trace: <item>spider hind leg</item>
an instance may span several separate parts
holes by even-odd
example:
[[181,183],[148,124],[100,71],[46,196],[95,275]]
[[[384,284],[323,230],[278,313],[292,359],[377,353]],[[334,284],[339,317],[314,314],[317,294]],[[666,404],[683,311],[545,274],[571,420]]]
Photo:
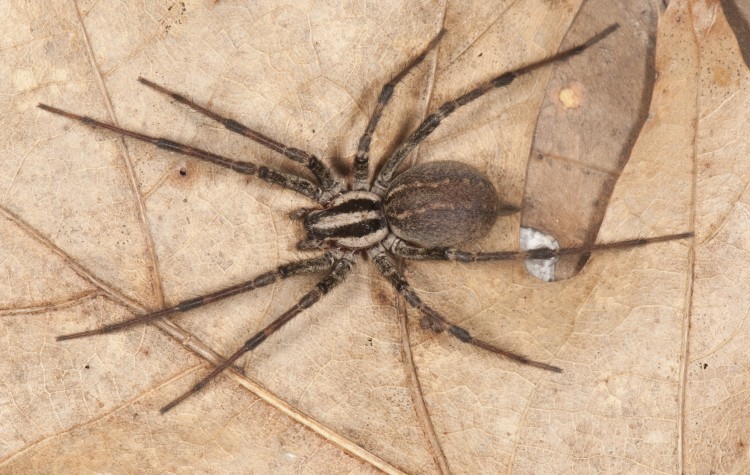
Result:
[[197,393],[213,379],[236,362],[242,356],[246,353],[253,350],[283,326],[295,317],[316,303],[332,289],[344,281],[353,265],[353,256],[347,255],[337,260],[329,272],[315,287],[300,298],[297,303],[249,339],[228,358],[218,365],[208,374],[187,391],[160,409],[162,414],[170,410],[192,395]]
[[332,251],[320,256],[307,259],[290,262],[279,266],[275,269],[259,275],[252,279],[203,295],[182,301],[170,307],[135,316],[123,321],[113,323],[94,329],[58,336],[56,341],[62,341],[116,332],[172,315],[176,313],[183,313],[208,304],[263,287],[293,276],[314,273],[330,269],[333,265],[335,260],[340,257],[340,253]]
[[411,287],[404,277],[396,268],[393,261],[386,253],[385,249],[381,246],[377,246],[367,251],[382,274],[389,282],[405,299],[410,305],[419,311],[422,316],[421,327],[440,333],[447,330],[452,336],[463,342],[485,350],[515,362],[554,372],[561,373],[562,369],[556,366],[534,360],[520,354],[506,350],[474,337],[465,329],[451,322],[429,306],[423,303],[421,299]]

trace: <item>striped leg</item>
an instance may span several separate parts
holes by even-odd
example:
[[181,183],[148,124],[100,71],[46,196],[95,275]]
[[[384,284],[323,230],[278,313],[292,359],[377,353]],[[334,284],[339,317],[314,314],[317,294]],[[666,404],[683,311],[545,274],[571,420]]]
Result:
[[304,295],[296,304],[267,326],[245,342],[244,345],[223,362],[215,367],[209,374],[187,391],[159,410],[162,414],[173,408],[187,398],[198,392],[210,381],[226,369],[233,365],[241,356],[257,347],[270,336],[303,311],[309,308],[345,279],[352,267],[353,261],[350,256],[345,256],[337,261],[329,273],[317,284],[315,288]]
[[691,232],[677,234],[596,244],[589,246],[557,249],[543,248],[533,249],[526,251],[472,252],[449,248],[439,248],[425,249],[407,243],[391,234],[384,241],[385,247],[394,254],[407,259],[420,260],[453,260],[463,262],[539,259],[550,259],[566,255],[589,255],[595,252],[623,250],[655,243],[691,238],[695,234]]
[[318,157],[299,149],[287,146],[251,129],[235,120],[223,116],[211,110],[196,103],[184,96],[152,82],[140,76],[139,82],[163,94],[170,96],[175,100],[208,117],[220,123],[229,130],[244,136],[296,162],[304,165],[316,176],[324,191],[331,195],[337,194],[343,190],[343,184],[334,178],[330,170]]
[[156,147],[200,159],[235,171],[239,173],[256,176],[264,181],[290,189],[319,202],[324,202],[322,190],[311,182],[298,176],[283,173],[262,165],[258,165],[248,162],[235,160],[216,154],[167,139],[156,137],[125,129],[109,124],[43,104],[38,104],[38,107],[46,111],[81,122],[90,127],[100,127],[122,135],[155,145]]
[[373,184],[371,191],[381,196],[385,193],[395,172],[408,154],[440,125],[441,121],[450,115],[457,109],[477,99],[493,89],[504,87],[510,84],[516,78],[553,63],[576,55],[603,39],[617,29],[619,25],[613,24],[584,43],[559,53],[551,57],[536,62],[516,70],[504,73],[464,94],[443,104],[433,113],[428,116],[409,137],[406,141],[402,143],[386,161]]
[[430,42],[422,52],[421,54],[414,58],[395,76],[387,83],[383,87],[381,91],[375,108],[372,113],[371,117],[364,133],[360,138],[357,151],[354,162],[354,182],[353,189],[362,191],[369,188],[368,180],[369,176],[369,160],[370,146],[373,134],[376,129],[385,107],[390,102],[396,85],[415,67],[424,60],[428,52],[432,50],[443,36],[446,30],[441,30]]
[[404,277],[396,268],[392,260],[386,253],[382,246],[377,246],[367,251],[382,274],[405,299],[408,303],[422,314],[421,326],[437,333],[448,330],[450,334],[461,341],[483,349],[516,362],[555,372],[562,372],[561,368],[533,360],[519,354],[498,347],[474,337],[465,329],[452,323],[433,309],[425,304],[411,287]]
[[67,340],[115,332],[148,322],[177,313],[181,313],[236,295],[269,285],[280,280],[297,275],[313,273],[330,269],[336,260],[341,257],[341,252],[331,251],[321,256],[305,260],[288,263],[280,266],[274,270],[262,274],[248,281],[181,302],[173,306],[153,312],[141,315],[119,322],[103,326],[97,329],[58,336],[57,341]]

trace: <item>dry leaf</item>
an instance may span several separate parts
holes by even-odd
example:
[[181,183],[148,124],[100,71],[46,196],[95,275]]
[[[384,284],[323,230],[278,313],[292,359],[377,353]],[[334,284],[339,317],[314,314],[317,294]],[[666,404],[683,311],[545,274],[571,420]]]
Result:
[[[4,352],[0,361],[0,472],[87,472],[406,473],[698,473],[747,471],[748,446],[745,257],[750,241],[746,228],[750,77],[717,1],[673,1],[659,19],[655,58],[656,79],[649,114],[606,209],[600,241],[696,230],[696,239],[594,257],[576,278],[550,284],[533,279],[517,264],[407,263],[406,275],[426,301],[483,338],[565,368],[561,375],[512,364],[440,335],[427,334],[369,262],[361,261],[346,282],[243,360],[246,375],[226,375],[163,417],[157,409],[192,385],[215,359],[232,351],[314,285],[315,278],[298,278],[152,325],[102,337],[56,342],[55,336],[94,327],[236,283],[304,254],[294,248],[302,232],[286,215],[309,202],[273,186],[53,116],[35,108],[39,101],[258,163],[296,171],[287,161],[136,83],[139,75],[161,83],[278,139],[324,157],[345,175],[381,85],[445,26],[449,31],[436,52],[400,85],[374,142],[374,156],[381,157],[437,105],[506,69],[556,52],[580,9],[579,1],[339,3],[293,2],[22,2],[2,5],[3,31],[1,63],[3,166],[0,170],[0,329]],[[553,70],[540,71],[457,112],[414,155],[413,162],[456,158],[484,169],[510,203],[521,203],[533,134]],[[516,249],[519,218],[503,219],[477,249]]]
[[[556,66],[547,86],[547,93],[541,106],[536,124],[527,170],[523,203],[522,225],[554,236],[563,247],[590,245],[595,242],[615,184],[632,152],[632,148],[647,118],[653,89],[655,41],[658,13],[656,4],[648,0],[632,0],[615,4],[606,0],[589,0],[583,4],[571,26],[561,47],[577,44],[616,21],[620,26],[616,40]],[[569,278],[578,272],[587,260],[587,256],[566,256],[555,264],[556,279]]]

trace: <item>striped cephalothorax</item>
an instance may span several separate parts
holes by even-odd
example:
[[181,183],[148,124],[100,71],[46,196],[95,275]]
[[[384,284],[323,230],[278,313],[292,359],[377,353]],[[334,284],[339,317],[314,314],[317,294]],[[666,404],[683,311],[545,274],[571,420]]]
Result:
[[326,250],[313,258],[290,262],[244,282],[184,301],[170,307],[91,330],[60,336],[58,341],[117,331],[177,313],[183,312],[300,274],[325,273],[324,277],[285,312],[249,339],[237,350],[188,391],[162,408],[163,413],[199,390],[243,355],[255,348],[294,317],[313,305],[346,278],[358,255],[366,252],[387,281],[421,314],[423,327],[438,333],[445,331],[457,339],[519,363],[557,372],[562,370],[554,365],[536,361],[473,337],[467,330],[454,324],[422,301],[397,268],[392,256],[406,259],[474,261],[548,259],[564,254],[588,254],[600,250],[623,249],[652,243],[690,237],[688,233],[600,244],[580,248],[558,249],[541,248],[528,251],[471,252],[453,247],[477,240],[488,233],[499,214],[516,211],[499,208],[497,193],[490,180],[479,171],[457,161],[425,163],[396,174],[405,157],[457,109],[493,90],[508,85],[516,78],[537,69],[580,53],[615,31],[618,25],[612,25],[580,45],[512,71],[503,73],[437,108],[386,159],[371,184],[369,161],[370,143],[386,105],[390,102],[395,86],[433,49],[445,32],[441,31],[426,47],[383,87],[356,152],[351,186],[333,174],[328,166],[312,154],[283,144],[196,103],[182,95],[142,78],[140,82],[278,153],[308,168],[316,181],[245,161],[234,160],[205,150],[109,124],[42,104],[41,109],[152,144],[160,148],[201,159],[297,192],[317,203],[317,208],[305,208],[292,214],[303,221],[306,238],[299,243],[299,249]]
[[388,224],[382,208],[381,198],[377,195],[366,191],[353,191],[343,194],[334,199],[325,209],[308,211],[304,217],[304,227],[307,234],[307,240],[299,243],[298,247],[302,249],[310,249],[321,248],[327,245],[334,245],[353,250],[365,249],[380,243],[388,234]]

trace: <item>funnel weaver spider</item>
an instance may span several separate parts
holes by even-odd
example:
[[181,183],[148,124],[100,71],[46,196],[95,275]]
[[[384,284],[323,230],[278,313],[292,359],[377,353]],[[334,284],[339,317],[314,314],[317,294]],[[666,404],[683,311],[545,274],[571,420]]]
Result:
[[501,260],[550,259],[565,254],[589,254],[597,251],[622,249],[690,237],[692,233],[685,233],[599,244],[587,247],[560,249],[539,248],[527,251],[469,252],[455,247],[475,241],[487,234],[499,215],[514,213],[516,209],[501,209],[494,185],[479,171],[455,160],[420,164],[396,174],[404,159],[454,111],[495,89],[507,86],[518,77],[578,54],[607,37],[618,28],[615,23],[581,44],[515,70],[503,73],[444,104],[426,118],[386,159],[376,176],[370,174],[370,143],[385,108],[391,100],[395,88],[410,71],[423,61],[446,32],[441,30],[419,55],[414,58],[383,87],[365,130],[361,136],[354,161],[352,186],[334,175],[328,165],[312,154],[283,144],[196,103],[184,96],[140,77],[141,83],[224,125],[228,130],[242,135],[308,168],[315,177],[315,181],[246,161],[239,161],[187,145],[125,129],[39,103],[42,110],[152,144],[157,147],[210,162],[296,192],[312,200],[318,206],[297,210],[292,216],[302,222],[307,237],[297,245],[301,249],[320,252],[314,257],[287,263],[242,283],[184,301],[170,307],[91,330],[60,336],[59,341],[115,332],[195,308],[301,274],[323,273],[324,277],[294,305],[257,333],[189,390],[162,408],[162,414],[199,391],[211,380],[259,345],[296,316],[316,303],[348,277],[358,255],[367,254],[383,276],[421,316],[422,327],[438,333],[445,331],[462,342],[478,347],[512,361],[549,371],[562,372],[561,368],[503,349],[477,338],[422,301],[395,265],[393,255],[407,260],[453,260],[466,263]]

